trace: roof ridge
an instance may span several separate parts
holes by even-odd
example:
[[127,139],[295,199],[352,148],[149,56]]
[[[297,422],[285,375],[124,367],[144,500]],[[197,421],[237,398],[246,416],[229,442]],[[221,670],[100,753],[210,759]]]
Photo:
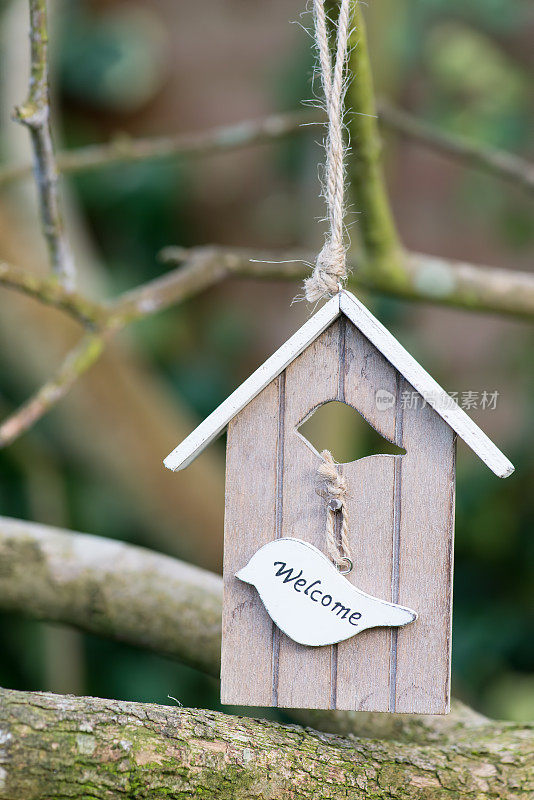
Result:
[[514,470],[513,465],[490,439],[370,311],[350,292],[343,290],[332,298],[309,319],[271,356],[256,370],[185,439],[164,459],[165,466],[174,471],[184,468],[190,464],[203,449],[223,432],[230,420],[238,413],[273,380],[325,330],[343,313],[423,397],[433,409],[468,445],[498,477],[508,477]]

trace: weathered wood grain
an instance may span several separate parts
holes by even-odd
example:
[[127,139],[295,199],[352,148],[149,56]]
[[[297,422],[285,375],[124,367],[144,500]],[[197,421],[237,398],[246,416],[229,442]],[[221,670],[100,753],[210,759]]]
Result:
[[238,580],[234,575],[260,547],[276,537],[276,518],[278,419],[280,381],[278,377],[229,424],[227,444],[226,489],[223,578],[223,624],[221,662],[221,701],[228,704],[270,706],[272,702],[272,651],[273,625],[253,587]]
[[[375,596],[390,600],[393,569],[392,533],[394,522],[394,477],[395,465],[400,456],[384,455],[373,455],[345,465],[343,469],[349,488],[346,499],[349,522],[350,540],[354,563],[353,571],[346,576],[353,585]],[[389,696],[391,633],[390,629],[373,629],[364,632],[338,645],[337,695],[337,707],[345,709],[387,711],[389,707]],[[344,356],[345,366],[344,399],[361,413],[380,434],[391,441],[395,441],[396,406],[394,402],[383,410],[378,409],[375,397],[377,390],[388,391],[393,399],[397,392],[397,373],[376,348],[347,320],[345,326],[345,341]]]
[[388,360],[438,414],[469,446],[490,469],[498,476],[504,478],[512,474],[515,468],[506,457],[466,413],[462,408],[455,403],[445,391],[407,351],[398,341],[352,293],[343,290],[340,294],[340,308],[343,314],[347,315],[358,328],[384,355]]
[[[338,399],[340,374],[339,347],[340,323],[338,319],[286,369],[284,421],[284,459],[282,497],[282,535],[297,537],[325,551],[325,500],[317,493],[318,483],[317,471],[321,462],[319,455],[298,432],[298,427],[314,408],[326,401]],[[277,701],[281,707],[329,708],[331,704],[332,681],[331,676],[333,647],[310,648],[297,644],[281,633],[278,657],[278,674]]]
[[398,574],[398,596],[392,600],[416,609],[420,616],[414,623],[396,631],[397,646],[395,683],[392,687],[392,710],[407,713],[448,713],[450,700],[450,677],[452,566],[454,527],[455,463],[455,433],[429,406],[424,407],[420,396],[418,406],[403,409],[402,440],[407,452],[402,458],[399,487],[400,499]]
[[[223,702],[243,705],[443,713],[449,708],[451,568],[454,506],[454,431],[416,394],[412,407],[405,408],[403,389],[413,390],[383,355],[344,315],[319,336],[279,377],[238,414],[228,430],[227,511],[225,527],[225,590],[223,624]],[[324,551],[326,514],[323,498],[317,493],[320,456],[297,430],[317,407],[331,399],[349,403],[383,436],[406,449],[405,455],[374,455],[341,466],[348,484],[347,503],[354,568],[347,578],[362,591],[416,609],[420,619],[403,629],[371,629],[332,647],[309,648],[295,643],[274,626],[254,589],[233,576],[264,543],[280,536],[291,536],[308,541]],[[381,406],[375,401],[378,389],[392,400]]]

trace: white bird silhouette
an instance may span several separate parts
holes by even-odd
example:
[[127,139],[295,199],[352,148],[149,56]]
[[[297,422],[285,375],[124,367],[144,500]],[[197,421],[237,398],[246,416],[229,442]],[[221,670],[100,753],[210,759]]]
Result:
[[255,586],[267,611],[277,626],[289,637],[300,644],[311,646],[329,645],[345,640],[368,628],[382,626],[403,626],[417,619],[417,613],[410,609],[369,595],[354,587],[334,566],[322,552],[312,545],[296,538],[285,537],[270,542],[259,549],[252,557],[246,566],[236,573],[237,578]]

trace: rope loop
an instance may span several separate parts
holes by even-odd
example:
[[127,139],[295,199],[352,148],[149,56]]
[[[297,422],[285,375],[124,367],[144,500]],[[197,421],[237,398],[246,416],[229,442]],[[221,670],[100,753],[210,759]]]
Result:
[[[345,480],[329,450],[323,450],[321,454],[322,461],[317,472],[324,482],[324,490],[319,493],[326,499],[327,512],[326,531],[326,545],[329,556],[340,572],[345,575],[352,570],[353,564],[348,535],[348,515],[345,503],[345,499],[347,488]],[[339,543],[336,533],[336,521],[341,514],[341,526],[339,536]],[[348,568],[342,569],[346,564]]]
[[328,121],[327,135],[325,143],[326,159],[323,193],[326,201],[329,229],[324,246],[319,254],[312,275],[304,281],[305,296],[308,301],[315,302],[323,297],[335,295],[347,277],[346,260],[346,248],[344,238],[344,202],[345,180],[343,129],[343,103],[346,85],[346,71],[352,0],[341,0],[337,23],[336,52],[334,62],[331,56],[328,38],[325,5],[325,0],[314,0],[313,7],[316,40],[321,71],[321,80],[326,102]]

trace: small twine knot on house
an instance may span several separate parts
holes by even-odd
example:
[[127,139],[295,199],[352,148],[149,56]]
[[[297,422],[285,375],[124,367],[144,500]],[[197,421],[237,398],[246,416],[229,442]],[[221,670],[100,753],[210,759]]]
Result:
[[[318,473],[324,482],[324,487],[319,492],[326,500],[327,511],[326,534],[326,543],[329,556],[338,569],[344,573],[350,572],[353,566],[348,535],[348,515],[345,502],[347,487],[346,482],[330,451],[324,449],[321,454],[322,462],[318,468]],[[337,529],[337,520],[341,517],[339,536]]]

